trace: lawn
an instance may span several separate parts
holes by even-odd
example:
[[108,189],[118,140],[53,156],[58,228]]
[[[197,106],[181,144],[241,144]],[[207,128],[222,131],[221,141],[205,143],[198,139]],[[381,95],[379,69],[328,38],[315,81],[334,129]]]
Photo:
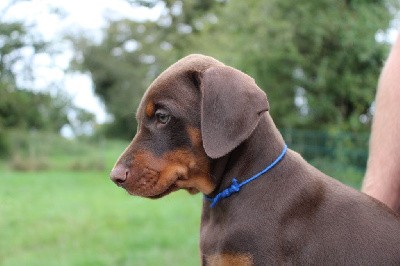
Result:
[[[28,149],[36,155],[24,160],[25,153],[20,153],[17,163],[13,162],[0,161],[0,266],[58,265],[200,265],[198,250],[201,203],[201,195],[192,196],[183,191],[174,193],[162,199],[152,200],[129,196],[126,192],[113,184],[108,178],[108,174],[113,164],[128,143],[123,141],[73,142],[47,137],[47,141],[30,140]],[[355,187],[359,187],[362,174],[352,170],[342,170],[330,161],[322,160],[312,163],[329,174],[337,174],[339,180]],[[10,165],[24,166],[24,161],[29,161],[31,167],[38,165],[36,158],[46,162],[46,170],[21,172],[10,170]]]
[[[113,184],[108,178],[108,172],[117,157],[127,143],[116,143],[106,147],[106,170],[96,171],[48,170],[37,172],[17,172],[8,170],[1,162],[0,183],[0,266],[13,265],[17,266],[26,265],[174,265],[199,265],[198,245],[201,204],[201,195],[191,196],[185,192],[178,192],[159,200],[150,200],[130,196],[124,191]],[[59,164],[64,155],[54,160]]]

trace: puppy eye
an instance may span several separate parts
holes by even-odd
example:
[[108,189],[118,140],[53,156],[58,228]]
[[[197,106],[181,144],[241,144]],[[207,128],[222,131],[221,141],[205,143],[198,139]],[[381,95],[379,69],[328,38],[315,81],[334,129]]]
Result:
[[171,117],[166,111],[162,110],[158,110],[155,112],[155,116],[158,123],[162,124],[166,124],[170,121]]

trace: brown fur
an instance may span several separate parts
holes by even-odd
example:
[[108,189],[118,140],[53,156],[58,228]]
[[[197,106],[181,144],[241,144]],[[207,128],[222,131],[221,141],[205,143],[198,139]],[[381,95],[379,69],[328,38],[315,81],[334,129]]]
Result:
[[215,188],[208,175],[208,163],[205,158],[197,157],[189,151],[181,150],[177,150],[166,153],[160,158],[147,151],[138,151],[135,155],[130,167],[132,175],[126,180],[122,186],[131,194],[147,197],[157,197],[181,188],[187,189],[189,192],[194,193],[201,191],[205,193],[209,193]]
[[[132,194],[153,198],[161,197],[180,188],[187,189],[190,193],[200,192],[212,197],[230,185],[234,177],[240,182],[259,172],[277,158],[284,146],[284,141],[268,112],[269,105],[265,94],[250,77],[207,56],[192,55],[182,59],[163,72],[150,86],[143,98],[137,113],[140,127],[133,141],[118,160],[111,174],[112,180]],[[289,149],[282,161],[267,173],[243,187],[239,192],[219,202],[214,208],[210,208],[210,202],[204,199],[201,226],[201,260],[204,265],[274,265],[278,264],[317,265],[400,265],[400,220],[394,213],[373,199],[348,187],[325,175],[307,163],[300,155]],[[149,114],[156,112],[155,108],[160,108],[172,118],[165,125]]]

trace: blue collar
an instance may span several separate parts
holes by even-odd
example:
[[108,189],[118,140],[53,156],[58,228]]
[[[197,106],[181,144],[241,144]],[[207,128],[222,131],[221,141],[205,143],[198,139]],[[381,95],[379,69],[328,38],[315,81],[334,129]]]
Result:
[[212,197],[204,196],[205,199],[211,202],[211,203],[210,207],[213,208],[221,199],[226,198],[230,196],[234,193],[239,192],[240,188],[250,182],[256,179],[267,172],[280,162],[286,153],[287,149],[287,145],[285,144],[282,152],[274,162],[273,162],[264,169],[258,173],[246,180],[240,183],[234,178],[232,182],[231,186],[225,189],[219,193],[213,198]]

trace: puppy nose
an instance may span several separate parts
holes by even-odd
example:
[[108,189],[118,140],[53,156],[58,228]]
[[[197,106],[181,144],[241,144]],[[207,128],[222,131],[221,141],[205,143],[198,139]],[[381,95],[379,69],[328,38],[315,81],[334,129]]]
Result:
[[120,164],[117,164],[112,170],[110,174],[110,177],[112,181],[118,185],[119,185],[125,182],[129,174],[129,170],[124,165]]

